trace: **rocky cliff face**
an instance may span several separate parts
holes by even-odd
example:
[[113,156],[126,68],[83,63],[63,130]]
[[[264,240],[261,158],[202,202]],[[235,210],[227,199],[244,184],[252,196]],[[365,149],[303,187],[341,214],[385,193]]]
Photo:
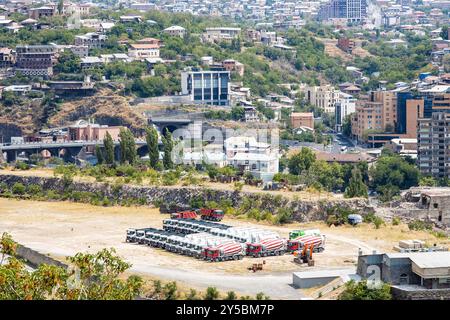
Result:
[[124,185],[111,185],[104,183],[95,183],[73,182],[68,186],[66,182],[58,178],[47,178],[27,176],[5,175],[0,175],[0,183],[5,183],[10,187],[17,182],[27,185],[34,184],[40,185],[45,190],[50,190],[61,191],[69,188],[73,190],[97,193],[107,198],[123,200],[129,198],[142,199],[142,203],[153,205],[157,202],[162,203],[170,203],[182,205],[188,205],[192,199],[202,199],[206,201],[212,201],[219,202],[225,200],[231,201],[234,206],[239,206],[245,201],[250,201],[255,208],[268,211],[276,214],[280,208],[292,209],[293,219],[300,222],[305,222],[326,219],[328,209],[336,206],[355,209],[365,213],[373,212],[374,210],[365,199],[340,199],[313,201],[295,200],[285,197],[279,195],[275,196],[271,194],[262,192],[258,193],[235,192],[224,190],[209,189],[201,187],[159,187]]

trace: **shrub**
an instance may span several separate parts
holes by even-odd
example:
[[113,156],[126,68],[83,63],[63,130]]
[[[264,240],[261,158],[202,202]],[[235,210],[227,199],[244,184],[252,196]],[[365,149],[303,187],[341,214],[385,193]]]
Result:
[[234,191],[238,192],[242,191],[244,184],[245,183],[239,182],[235,182],[234,185]]
[[282,208],[280,208],[277,213],[275,220],[275,223],[280,224],[288,223],[289,222],[292,220],[292,216],[293,212],[292,209]]
[[392,221],[392,225],[396,226],[400,224],[401,221],[399,217],[393,217]]
[[22,183],[16,182],[12,187],[12,193],[17,195],[21,195],[25,194],[26,190],[26,188]]
[[175,171],[168,171],[170,172],[165,172],[162,176],[162,184],[166,186],[174,185],[178,183],[179,178],[179,174]]
[[254,208],[252,209],[251,209],[247,212],[246,217],[250,219],[254,219],[258,221],[261,219],[260,212],[258,209]]
[[204,300],[214,300],[218,299],[219,295],[217,288],[213,287],[208,287],[205,294]]
[[196,290],[191,288],[189,293],[190,294],[186,295],[186,300],[198,300],[197,292]]
[[408,223],[408,227],[410,230],[414,230],[418,231],[423,230],[428,230],[428,231],[432,230],[433,225],[432,222],[420,220],[416,219]]
[[205,202],[203,198],[199,196],[194,196],[196,197],[191,198],[189,203],[192,208],[201,208],[205,206]]
[[61,195],[55,191],[53,190],[48,190],[47,193],[47,198],[51,200],[57,200],[61,198]]
[[384,220],[380,217],[375,217],[373,221],[373,225],[374,224],[376,229],[379,229],[381,225],[385,224]]
[[226,300],[236,300],[237,298],[237,296],[235,292],[233,291],[229,291],[228,293],[227,291],[227,295],[225,299]]
[[177,285],[175,281],[174,281],[166,284],[163,289],[163,293],[166,300],[175,300],[178,298],[179,294],[177,291]]
[[42,187],[39,185],[35,184],[32,184],[27,187],[27,193],[31,195],[32,196],[39,196],[42,192]]
[[29,170],[30,168],[30,166],[26,163],[22,161],[17,161],[15,164],[15,169],[22,170]]
[[270,298],[270,297],[265,295],[263,292],[259,292],[258,294],[257,292],[256,299],[257,300],[269,300]]
[[5,193],[3,192],[9,191],[9,188],[7,184],[3,182],[1,183],[0,184],[0,193]]
[[354,214],[359,213],[355,210],[342,207],[335,206],[328,209],[327,210],[327,217],[326,222],[328,226],[332,225],[337,226],[345,224],[348,222],[348,217],[350,214]]
[[338,300],[391,300],[392,296],[390,292],[390,286],[385,283],[381,283],[381,285],[376,287],[372,288],[367,284],[367,279],[359,282],[352,280],[345,284],[345,289],[339,296]]

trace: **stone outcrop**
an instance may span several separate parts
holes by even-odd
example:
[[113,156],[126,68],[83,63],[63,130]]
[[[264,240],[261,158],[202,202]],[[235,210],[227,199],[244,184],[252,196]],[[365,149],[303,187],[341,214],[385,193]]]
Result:
[[337,206],[359,210],[363,214],[374,212],[374,208],[369,205],[367,200],[358,198],[352,199],[305,200],[298,200],[279,195],[274,195],[263,191],[258,193],[248,192],[238,192],[226,190],[211,189],[191,186],[187,187],[149,186],[125,185],[112,185],[105,183],[71,182],[70,185],[62,179],[56,178],[48,178],[29,176],[5,175],[0,175],[0,183],[4,183],[11,188],[17,182],[26,185],[35,184],[41,186],[43,190],[54,190],[59,192],[69,188],[72,190],[96,193],[108,198],[122,200],[129,198],[140,199],[142,204],[153,205],[157,203],[167,203],[183,205],[188,205],[192,199],[201,199],[205,201],[211,201],[220,202],[225,200],[230,202],[234,206],[239,206],[245,201],[251,201],[252,207],[276,214],[280,208],[284,208],[292,210],[292,216],[295,221],[305,222],[319,220],[325,220],[327,215],[327,210]]

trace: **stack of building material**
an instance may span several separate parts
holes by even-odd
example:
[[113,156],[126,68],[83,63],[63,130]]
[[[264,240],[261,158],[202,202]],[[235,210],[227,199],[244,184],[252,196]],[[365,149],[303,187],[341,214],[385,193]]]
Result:
[[399,252],[410,251],[419,251],[425,247],[425,242],[421,240],[413,239],[415,240],[403,240],[399,241],[399,245],[398,246],[394,246],[394,250]]

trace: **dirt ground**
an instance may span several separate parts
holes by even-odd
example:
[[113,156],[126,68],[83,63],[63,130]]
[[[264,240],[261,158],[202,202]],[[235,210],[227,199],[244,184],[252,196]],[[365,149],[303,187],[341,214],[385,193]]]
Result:
[[[81,251],[95,252],[103,248],[114,247],[119,255],[132,264],[132,272],[153,277],[179,281],[198,288],[204,288],[210,285],[214,285],[223,290],[233,290],[247,294],[255,294],[262,291],[274,298],[301,298],[303,294],[289,286],[292,281],[292,272],[302,270],[314,270],[351,267],[356,263],[358,248],[362,249],[364,253],[369,253],[373,250],[384,251],[391,251],[393,246],[401,239],[421,239],[430,244],[435,243],[448,244],[448,240],[440,240],[425,232],[410,232],[406,225],[394,226],[386,226],[376,230],[373,226],[365,224],[357,227],[346,227],[328,228],[324,223],[292,224],[285,226],[277,226],[227,218],[223,222],[232,225],[257,226],[277,231],[286,238],[289,231],[296,228],[320,228],[327,238],[326,251],[315,255],[315,267],[300,266],[294,263],[292,255],[254,259],[246,258],[241,261],[210,263],[141,245],[129,244],[125,242],[125,230],[130,227],[162,227],[162,220],[168,216],[160,214],[158,209],[139,207],[102,207],[66,202],[43,202],[6,199],[0,198],[0,232],[10,232],[15,240],[40,252],[61,259]],[[265,259],[264,270],[256,273],[249,272],[246,268]]]

